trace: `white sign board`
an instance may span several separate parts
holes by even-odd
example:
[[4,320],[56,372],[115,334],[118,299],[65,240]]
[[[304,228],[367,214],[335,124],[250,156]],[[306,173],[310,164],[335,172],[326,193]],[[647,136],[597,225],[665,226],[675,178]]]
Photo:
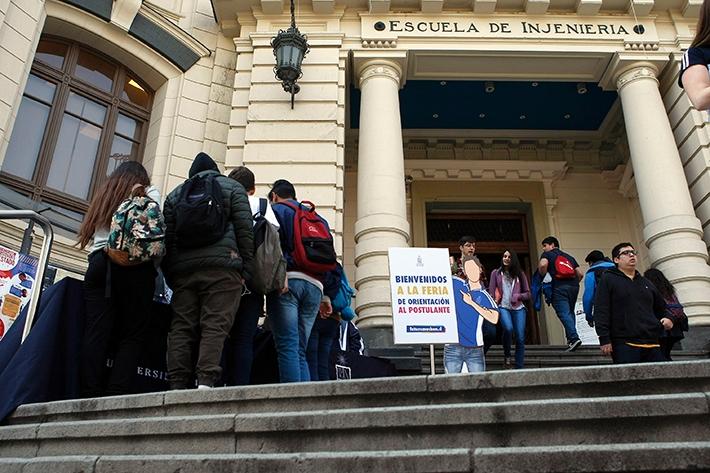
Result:
[[594,328],[589,326],[588,321],[587,323],[582,301],[578,301],[575,306],[575,315],[576,329],[579,337],[583,344],[584,345],[599,345],[599,339]]
[[452,280],[448,250],[433,248],[389,248],[389,262],[394,338],[394,344],[431,344],[458,343],[457,321],[453,295]]

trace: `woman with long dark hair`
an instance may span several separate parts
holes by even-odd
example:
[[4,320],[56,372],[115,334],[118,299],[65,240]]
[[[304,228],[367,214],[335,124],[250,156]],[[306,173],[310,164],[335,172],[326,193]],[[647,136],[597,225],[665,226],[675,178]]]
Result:
[[[131,393],[136,369],[145,339],[155,284],[156,269],[151,261],[129,266],[123,266],[112,262],[106,251],[112,217],[121,203],[135,192],[145,193],[154,200],[159,201],[160,197],[150,185],[150,180],[144,167],[139,162],[123,162],[95,193],[78,233],[78,246],[83,249],[93,240],[88,257],[89,264],[85,275],[84,286],[86,309],[86,319],[81,351],[80,372],[81,394],[85,397]],[[106,363],[109,351],[113,351],[113,366],[106,380]]]
[[684,88],[693,106],[699,110],[706,110],[710,108],[710,75],[708,71],[708,64],[710,64],[710,1],[704,0],[700,12],[695,35],[690,47],[683,55],[678,83],[680,87]]
[[670,353],[675,343],[684,338],[683,332],[688,331],[688,319],[676,295],[675,290],[672,284],[659,269],[651,268],[644,273],[644,277],[650,281],[661,294],[666,304],[666,310],[668,318],[673,322],[673,326],[671,330],[665,330],[663,335],[660,339],[661,350],[666,359],[670,361],[671,359]]
[[504,364],[506,368],[512,367],[511,356],[512,337],[515,336],[516,347],[515,352],[515,369],[524,368],[526,309],[522,301],[529,300],[531,293],[527,278],[522,270],[516,253],[512,250],[505,250],[503,254],[500,267],[493,271],[490,278],[489,293],[495,298],[500,314],[500,321],[503,331]]

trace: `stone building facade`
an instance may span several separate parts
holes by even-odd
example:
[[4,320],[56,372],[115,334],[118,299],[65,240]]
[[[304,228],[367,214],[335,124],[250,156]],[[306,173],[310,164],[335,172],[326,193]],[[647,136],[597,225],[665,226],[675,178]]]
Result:
[[[279,177],[293,181],[301,199],[312,200],[334,228],[337,249],[355,287],[359,326],[375,344],[386,345],[391,318],[386,249],[399,246],[446,246],[455,251],[455,232],[480,228],[479,252],[493,262],[506,244],[524,255],[527,268],[535,266],[543,237],[553,233],[581,261],[592,248],[607,252],[619,241],[633,241],[640,249],[643,268],[657,266],[673,281],[690,318],[693,348],[707,343],[710,324],[710,158],[707,113],[695,110],[676,83],[680,56],[693,38],[700,0],[606,0],[298,0],[295,17],[309,44],[294,108],[274,77],[271,38],[289,24],[289,4],[279,0],[0,0],[0,204],[6,208],[36,208],[59,228],[51,263],[66,273],[82,273],[86,255],[75,248],[74,233],[95,187],[121,159],[141,160],[164,195],[186,178],[192,157],[201,150],[211,154],[225,172],[241,164],[254,170],[260,195]],[[562,330],[550,309],[536,319],[537,342],[562,343]],[[19,246],[23,231],[19,222],[2,222],[0,236],[4,245]]]

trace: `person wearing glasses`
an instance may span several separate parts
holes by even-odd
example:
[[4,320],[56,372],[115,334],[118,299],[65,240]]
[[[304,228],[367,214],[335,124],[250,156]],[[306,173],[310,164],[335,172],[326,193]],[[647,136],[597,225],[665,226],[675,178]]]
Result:
[[612,249],[612,258],[616,267],[608,269],[602,276],[595,295],[594,308],[595,328],[600,341],[601,352],[605,355],[611,355],[615,364],[667,361],[660,348],[660,338],[665,330],[672,330],[673,322],[666,314],[666,305],[662,296],[653,284],[636,270],[637,253],[632,244],[624,241]]

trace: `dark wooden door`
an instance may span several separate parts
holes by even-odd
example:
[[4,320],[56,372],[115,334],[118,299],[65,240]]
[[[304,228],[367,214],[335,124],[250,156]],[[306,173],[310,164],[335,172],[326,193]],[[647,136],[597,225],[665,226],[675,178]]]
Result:
[[[458,258],[460,257],[458,241],[461,236],[470,235],[476,237],[476,254],[483,265],[487,278],[492,270],[500,266],[502,254],[506,250],[512,250],[516,252],[525,273],[530,281],[532,272],[536,267],[537,260],[531,258],[527,224],[525,215],[521,213],[437,213],[427,214],[427,227],[428,247],[449,249],[450,254]],[[538,315],[533,309],[532,304],[526,304],[528,311],[526,330],[526,343],[535,344],[540,344],[540,333]]]

